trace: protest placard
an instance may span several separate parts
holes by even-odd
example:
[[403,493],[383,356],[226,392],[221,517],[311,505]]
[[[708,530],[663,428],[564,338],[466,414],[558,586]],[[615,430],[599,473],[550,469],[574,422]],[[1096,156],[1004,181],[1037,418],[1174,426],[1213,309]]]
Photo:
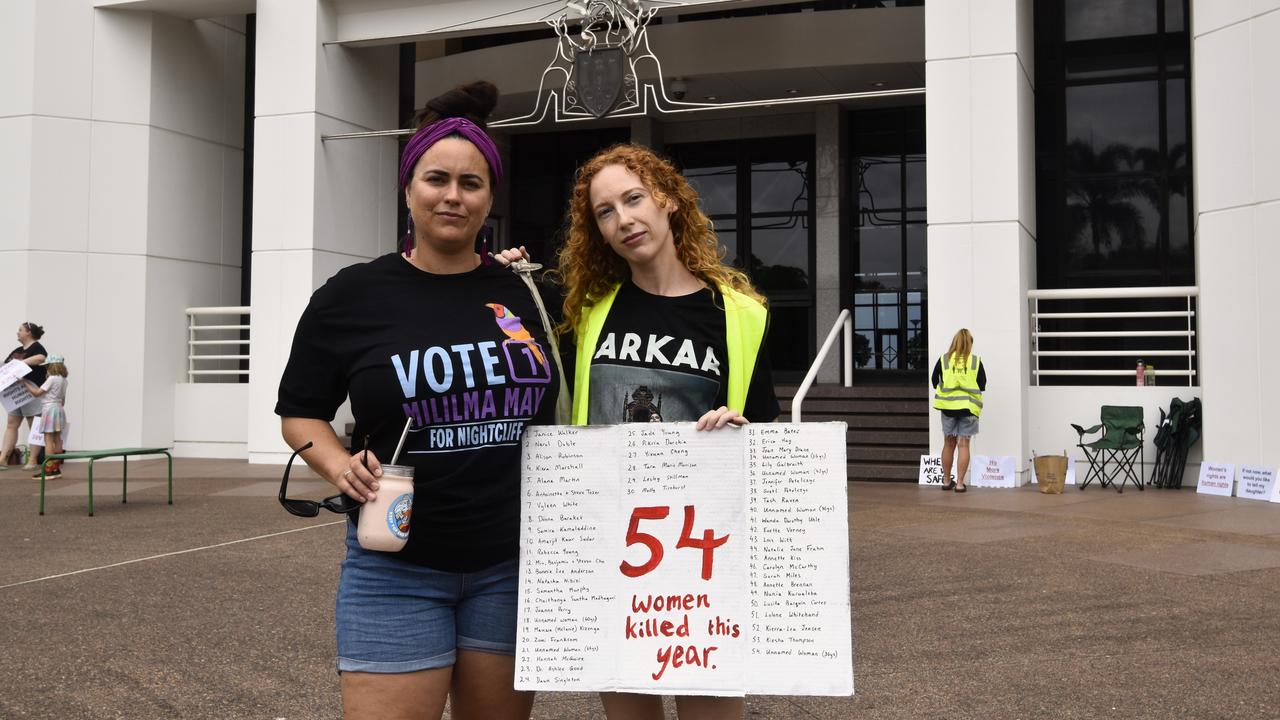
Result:
[[1274,494],[1276,479],[1276,468],[1246,465],[1240,465],[1237,470],[1238,474],[1237,483],[1237,496],[1246,499],[1265,501],[1270,501]]
[[1019,486],[1019,479],[1015,469],[1015,460],[1013,456],[999,456],[973,455],[969,473],[969,482],[975,487],[1000,488],[1015,488]]
[[[943,472],[941,458],[939,455],[921,455],[920,459],[918,477],[918,484],[925,485],[935,485],[939,486],[943,484]],[[954,471],[951,478],[954,479]]]
[[1234,483],[1234,464],[1202,462],[1198,478],[1197,493],[1226,496],[1231,497]]
[[25,382],[19,380],[29,373],[31,368],[23,362],[15,360],[0,366],[0,403],[6,412],[10,413],[15,412],[34,398],[29,391]]
[[31,420],[31,425],[30,432],[28,436],[28,444],[44,447],[45,443],[43,429],[42,416],[34,416]]
[[0,366],[0,388],[7,387],[19,379],[25,376],[31,372],[31,368],[24,362],[20,360],[12,360]]
[[756,694],[849,695],[853,690],[849,597],[845,424],[756,424],[713,432],[697,432],[692,423],[638,424],[590,427],[531,427],[524,435],[519,619],[516,689],[731,695]]

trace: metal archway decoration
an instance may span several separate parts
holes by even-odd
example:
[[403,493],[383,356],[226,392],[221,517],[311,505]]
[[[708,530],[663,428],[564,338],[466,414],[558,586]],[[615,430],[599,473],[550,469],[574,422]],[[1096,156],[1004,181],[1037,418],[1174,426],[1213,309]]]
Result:
[[[726,102],[687,102],[669,97],[662,80],[666,76],[657,55],[650,46],[646,28],[662,6],[680,6],[686,4],[677,0],[566,0],[562,9],[543,20],[557,32],[555,52],[540,77],[533,110],[523,115],[490,121],[490,128],[509,128],[542,124],[549,117],[554,124],[597,120],[605,116],[615,118],[644,116],[654,112],[666,115],[730,109],[757,108],[893,96],[924,95],[923,87]],[[412,128],[322,135],[322,141],[412,134]],[[656,80],[641,79],[636,67],[646,61],[652,62]]]

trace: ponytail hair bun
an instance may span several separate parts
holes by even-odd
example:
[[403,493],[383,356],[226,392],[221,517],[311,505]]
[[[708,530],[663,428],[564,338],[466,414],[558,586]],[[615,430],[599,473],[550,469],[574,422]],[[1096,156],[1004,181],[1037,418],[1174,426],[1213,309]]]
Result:
[[497,87],[491,82],[481,80],[456,87],[428,101],[425,108],[415,115],[415,125],[420,128],[444,118],[459,117],[469,120],[482,128],[486,128],[486,121],[496,105],[499,93]]

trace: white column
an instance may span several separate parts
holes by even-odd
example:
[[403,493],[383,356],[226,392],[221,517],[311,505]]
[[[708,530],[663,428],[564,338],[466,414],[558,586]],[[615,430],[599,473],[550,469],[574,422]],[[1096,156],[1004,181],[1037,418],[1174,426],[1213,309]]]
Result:
[[186,358],[184,306],[224,304],[238,296],[244,39],[241,21],[226,19],[189,21],[146,13],[95,9],[93,0],[23,0],[4,5],[0,34],[0,172],[0,260],[10,281],[2,323],[10,326],[27,319],[46,325],[45,347],[66,357],[73,381],[67,404],[76,447],[167,445],[173,441],[174,385],[184,377]]
[[[391,251],[396,241],[396,142],[391,139],[367,139],[321,142],[321,134],[391,129],[397,126],[397,46],[354,48],[322,44],[336,36],[336,15],[326,0],[258,0],[257,11],[256,80],[251,353],[248,448],[251,462],[281,462],[288,456],[274,411],[279,380],[287,358],[296,324],[313,290],[343,267]],[[340,434],[346,417],[339,417],[335,423]]]
[[[988,374],[980,436],[974,440],[973,453],[1014,456],[1022,469],[1028,455],[1027,429],[1029,366],[1026,291],[1035,285],[1034,105],[1031,0],[950,0],[926,4],[926,143],[928,150],[928,312],[930,364],[946,350],[956,329],[969,327]],[[942,444],[937,412],[931,414],[931,447],[936,453]]]
[[1273,288],[1280,266],[1280,137],[1274,128],[1280,112],[1280,88],[1274,74],[1280,63],[1280,6],[1275,3],[1240,3],[1221,0],[1192,1],[1193,59],[1193,118],[1194,186],[1198,232],[1195,237],[1197,280],[1201,290],[1198,345],[1204,405],[1203,448],[1205,460],[1275,466],[1280,463],[1280,446],[1275,441],[1280,425],[1270,389],[1274,384],[1276,360],[1280,357],[1280,331]]

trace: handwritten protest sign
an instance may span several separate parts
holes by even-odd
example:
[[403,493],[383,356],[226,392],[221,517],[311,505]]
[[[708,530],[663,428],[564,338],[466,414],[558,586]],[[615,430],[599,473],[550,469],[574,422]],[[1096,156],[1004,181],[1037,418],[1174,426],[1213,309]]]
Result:
[[1232,495],[1234,480],[1234,464],[1202,462],[1197,485],[1197,493],[1219,495],[1228,497]]
[[14,360],[0,366],[0,403],[4,408],[6,412],[14,412],[33,399],[25,383],[20,381],[21,378],[30,373],[31,369],[25,362]]
[[1014,488],[1019,486],[1019,479],[1015,469],[1015,460],[1013,456],[999,456],[973,455],[969,480],[974,487],[998,488]]
[[619,691],[674,694],[780,694],[849,695],[853,690],[849,601],[845,445],[844,423],[761,424],[713,432],[697,432],[691,422],[590,427],[531,427],[524,436],[520,594],[516,689],[528,690]]
[[1237,496],[1246,499],[1265,501],[1269,501],[1273,498],[1276,481],[1276,468],[1245,465],[1240,465],[1238,469],[1238,479]]
[[[939,486],[943,484],[943,472],[941,458],[939,455],[920,455],[918,478],[918,484],[925,485],[937,485]],[[954,480],[954,471],[951,476]]]

